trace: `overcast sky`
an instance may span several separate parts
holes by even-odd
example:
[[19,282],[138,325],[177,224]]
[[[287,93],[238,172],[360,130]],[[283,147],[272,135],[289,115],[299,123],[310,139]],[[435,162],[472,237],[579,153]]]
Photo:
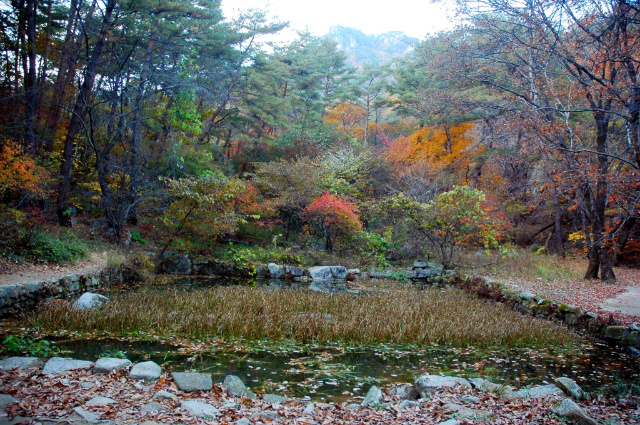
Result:
[[340,25],[358,29],[367,34],[379,34],[391,31],[401,31],[410,36],[422,39],[428,34],[451,26],[444,3],[433,4],[428,0],[222,0],[222,7],[226,17],[231,18],[240,11],[252,8],[265,10],[284,21],[289,21],[291,27],[296,30],[303,30],[307,28],[316,35],[323,35],[327,33],[330,27]]

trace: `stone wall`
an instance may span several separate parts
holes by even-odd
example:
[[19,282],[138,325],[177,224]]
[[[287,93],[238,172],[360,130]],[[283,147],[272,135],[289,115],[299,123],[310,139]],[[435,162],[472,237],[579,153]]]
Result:
[[122,272],[110,273],[102,270],[86,274],[74,274],[59,278],[49,279],[41,281],[33,281],[20,284],[4,285],[0,286],[0,314],[10,314],[33,308],[40,302],[48,299],[63,298],[71,297],[97,288],[105,284],[113,284],[123,282]]
[[635,324],[628,327],[624,326],[614,318],[600,315],[594,312],[587,311],[575,305],[567,304],[545,298],[529,292],[523,292],[503,287],[495,282],[479,277],[463,277],[457,276],[449,279],[449,283],[476,294],[483,298],[487,298],[502,303],[523,314],[542,319],[550,320],[563,325],[579,332],[622,345],[627,345],[640,354],[636,347],[640,347],[640,328]]

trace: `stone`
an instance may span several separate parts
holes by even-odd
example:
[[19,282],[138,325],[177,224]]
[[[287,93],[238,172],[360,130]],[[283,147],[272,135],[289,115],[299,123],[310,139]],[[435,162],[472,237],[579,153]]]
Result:
[[155,381],[159,379],[162,373],[162,369],[159,365],[154,362],[150,361],[146,361],[134,365],[130,372],[130,379],[137,379],[149,381]]
[[86,292],[77,299],[72,306],[72,310],[88,310],[93,308],[97,308],[101,307],[105,303],[109,301],[109,300],[106,296],[89,292]]
[[42,366],[43,362],[40,358],[34,357],[8,357],[0,361],[0,370],[4,370],[15,369],[21,370],[34,368],[38,368]]
[[98,396],[91,399],[84,404],[87,406],[105,406],[111,404],[118,404],[116,403],[118,402],[113,399],[106,397]]
[[640,331],[640,324],[638,322],[634,322],[629,326],[629,330],[632,331]]
[[405,384],[396,387],[391,390],[390,395],[398,398],[401,400],[415,400],[419,399],[420,395],[413,384]]
[[426,268],[428,264],[427,262],[421,261],[417,261],[413,263],[413,269],[415,269]]
[[194,399],[190,399],[192,400],[187,400],[181,403],[180,409],[185,411],[189,413],[190,415],[201,418],[218,416],[219,410],[215,407],[200,400]]
[[582,400],[587,398],[586,395],[579,385],[573,380],[567,377],[562,377],[555,379],[554,384],[559,388],[567,395],[570,396],[576,400]]
[[333,275],[329,266],[315,266],[317,267],[312,267],[308,269],[308,273],[313,280],[333,280]]
[[235,425],[252,425],[253,423],[252,421],[247,418],[242,418],[235,422]]
[[633,346],[640,347],[640,331],[633,331],[631,332],[630,332],[627,339],[629,344]]
[[458,404],[452,403],[448,403],[443,406],[447,409],[450,410],[456,414],[456,416],[464,418],[471,418],[478,415],[473,409]]
[[283,279],[285,274],[285,271],[283,266],[275,264],[276,263],[269,263],[267,266],[270,276],[271,279]]
[[373,279],[387,279],[391,277],[393,273],[392,271],[387,271],[389,270],[383,271],[373,271],[373,270],[369,273],[369,277]]
[[519,293],[518,297],[521,299],[529,301],[532,301],[536,296],[536,295],[530,292],[524,291],[520,293]]
[[177,401],[178,399],[179,398],[175,395],[165,390],[160,390],[151,398],[154,400],[166,400]]
[[141,423],[140,425],[163,425],[165,424],[154,421],[149,420]]
[[460,399],[463,403],[470,404],[474,404],[479,402],[482,400],[478,397],[469,395],[463,395]]
[[148,414],[152,414],[159,413],[167,409],[166,408],[166,407],[159,403],[155,402],[152,402],[142,407],[140,411],[143,413]]
[[415,269],[412,276],[410,277],[413,279],[430,279],[438,276],[441,274],[441,270],[429,269]]
[[313,280],[345,280],[348,272],[346,268],[342,266],[316,266],[308,269],[308,273]]
[[274,394],[267,394],[263,395],[262,400],[267,403],[273,404],[285,402],[287,399],[286,397]]
[[353,269],[348,269],[347,272],[349,274],[355,275],[359,275],[361,274],[361,270],[359,268],[355,268]]
[[263,412],[258,412],[254,413],[251,415],[251,419],[256,420],[265,421],[276,421],[280,419],[281,417],[277,412],[267,411]]
[[624,339],[628,336],[628,331],[625,327],[621,326],[607,326],[605,329],[605,333],[604,335],[606,339],[614,341],[620,341]]
[[[10,419],[5,415],[0,416],[0,425],[21,425],[34,423],[32,419],[27,417],[17,416],[13,417]],[[41,425],[58,425],[57,421],[53,422],[45,423],[49,421],[38,420]],[[77,425],[83,425],[82,423]]]
[[126,359],[116,358],[111,358],[105,357],[97,360],[95,364],[93,369],[94,373],[110,373],[119,370],[127,368],[132,364],[130,360]]
[[18,402],[18,399],[10,395],[6,394],[0,394],[0,408],[3,408],[7,406],[12,403]]
[[315,408],[315,406],[313,402],[309,402],[306,406],[304,410],[303,409],[303,414],[308,415],[313,415],[316,413]]
[[42,372],[42,374],[48,375],[49,374],[53,375],[62,374],[72,370],[88,369],[92,367],[94,363],[89,361],[71,359],[67,359],[59,357],[52,357],[46,362]]
[[353,403],[345,405],[345,408],[351,410],[356,410],[360,408],[362,406],[359,404]]
[[96,385],[95,383],[91,382],[80,382],[79,385],[81,388],[86,389],[91,389],[95,387]]
[[73,410],[75,414],[76,414],[85,421],[90,424],[97,424],[102,422],[97,415],[93,413],[88,411],[81,407],[75,407]]
[[374,385],[369,390],[361,403],[361,406],[380,405],[383,400],[383,393],[378,387]]
[[412,400],[402,400],[398,407],[399,407],[400,410],[403,410],[409,408],[415,408],[420,406],[420,403],[416,401]]
[[537,386],[525,389],[518,390],[512,394],[516,397],[527,398],[544,398],[553,396],[562,395],[563,391],[554,384],[548,384],[550,385]]
[[433,375],[422,375],[413,383],[422,398],[428,398],[432,393],[440,388],[447,387],[463,386],[471,389],[471,385],[469,381],[463,378]]
[[290,266],[286,266],[285,269],[286,274],[289,275],[294,278],[297,277],[302,277],[304,274],[304,269],[303,269],[299,267]]
[[348,273],[348,271],[346,267],[342,266],[331,266],[331,270],[334,278],[336,280],[345,280]]
[[438,425],[458,425],[460,424],[457,420],[453,419],[449,419],[449,420],[442,422]]
[[599,423],[588,416],[575,402],[570,399],[564,399],[558,408],[552,408],[552,412],[559,416],[566,417],[571,419],[583,425],[596,425]]
[[202,391],[210,391],[213,386],[210,374],[182,372],[172,372],[171,376],[174,380],[178,389],[185,392]]
[[346,285],[327,280],[313,280],[308,287],[308,290],[316,292],[319,292],[331,294],[342,293],[347,292],[347,289]]
[[187,275],[191,274],[192,270],[192,263],[188,255],[177,255],[173,254],[175,255],[170,255],[162,260],[159,267],[162,272],[169,274]]
[[254,399],[256,395],[248,389],[240,378],[234,375],[227,375],[223,383],[223,387],[227,390],[229,394],[238,397],[242,397]]

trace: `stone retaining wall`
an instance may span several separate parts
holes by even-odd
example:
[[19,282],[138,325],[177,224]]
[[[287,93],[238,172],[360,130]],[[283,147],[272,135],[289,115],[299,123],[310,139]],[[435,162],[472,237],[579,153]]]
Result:
[[577,306],[563,303],[542,297],[532,293],[503,287],[496,283],[480,277],[463,277],[457,276],[450,279],[448,283],[485,298],[500,302],[523,314],[556,322],[579,332],[622,345],[630,345],[636,354],[640,354],[636,347],[640,347],[640,329],[635,323],[629,327],[623,326],[614,318],[587,311]]
[[41,281],[33,281],[20,284],[4,285],[0,287],[0,315],[9,314],[18,312],[35,307],[40,302],[49,299],[62,298],[66,298],[86,292],[99,287],[105,284],[115,284],[123,281],[122,273],[118,272],[114,273],[110,273],[106,271],[100,270],[86,274],[75,274],[69,275],[59,278],[48,279]]

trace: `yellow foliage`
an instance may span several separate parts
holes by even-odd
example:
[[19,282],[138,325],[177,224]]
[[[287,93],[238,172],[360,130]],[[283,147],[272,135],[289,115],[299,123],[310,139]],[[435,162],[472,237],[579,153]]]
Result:
[[388,157],[395,163],[399,165],[412,165],[418,163],[425,163],[444,166],[451,165],[460,160],[468,151],[473,140],[468,134],[474,126],[470,123],[461,123],[449,127],[445,126],[437,128],[426,126],[418,130],[408,137],[400,137],[389,144]]

